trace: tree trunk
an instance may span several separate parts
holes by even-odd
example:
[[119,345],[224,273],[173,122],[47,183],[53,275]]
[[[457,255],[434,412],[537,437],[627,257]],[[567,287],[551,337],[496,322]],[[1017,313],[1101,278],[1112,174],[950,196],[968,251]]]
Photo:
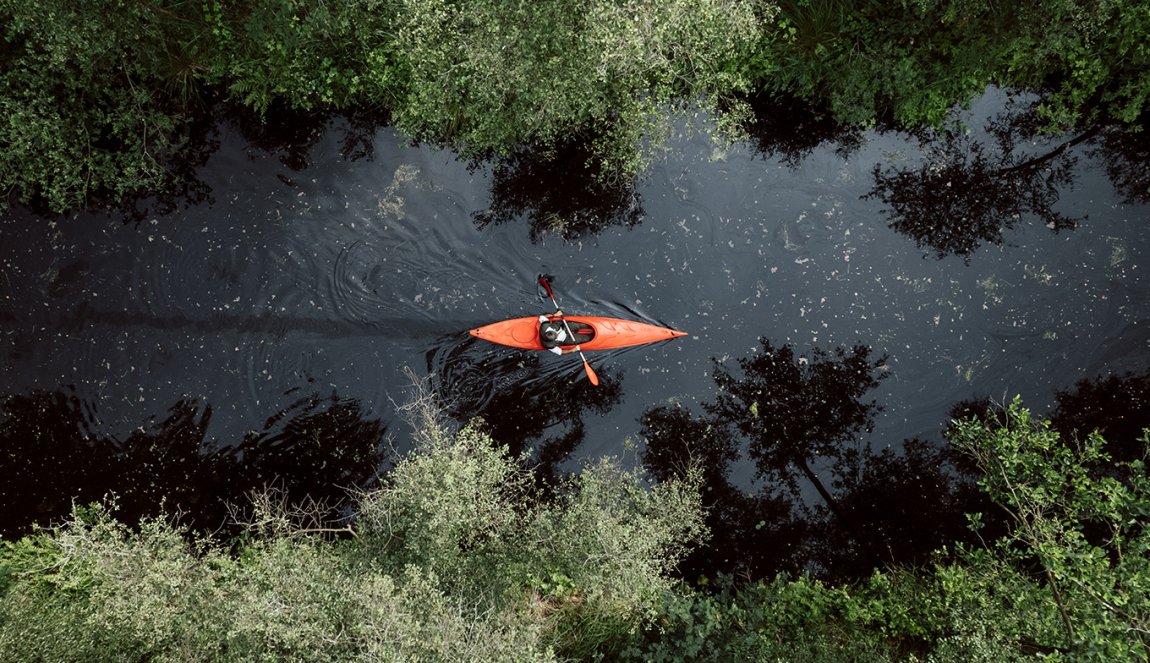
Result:
[[828,508],[836,517],[841,519],[841,514],[837,503],[821,481],[811,468],[805,459],[801,459],[795,463],[815,488],[820,495],[824,500]]
[[1088,140],[1098,134],[1102,129],[1101,125],[1096,125],[1083,133],[1071,139],[1049,152],[1029,159],[1020,164],[999,170],[995,175],[1002,176],[1025,170],[1035,170],[1044,163],[1056,158],[1072,147]]

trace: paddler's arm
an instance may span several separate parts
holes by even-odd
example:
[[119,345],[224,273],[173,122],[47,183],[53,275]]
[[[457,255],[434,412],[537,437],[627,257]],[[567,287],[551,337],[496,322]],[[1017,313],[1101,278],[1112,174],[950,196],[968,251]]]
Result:
[[558,346],[550,348],[549,351],[557,355],[561,355],[580,351],[581,348],[580,345],[575,345],[573,346]]

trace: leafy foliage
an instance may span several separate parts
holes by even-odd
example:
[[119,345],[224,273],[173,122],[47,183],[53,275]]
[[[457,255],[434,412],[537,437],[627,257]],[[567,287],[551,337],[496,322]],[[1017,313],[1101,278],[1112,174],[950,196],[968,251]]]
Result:
[[1051,0],[1030,11],[1019,12],[1018,35],[1011,41],[1005,60],[1006,76],[1013,85],[1049,93],[1041,111],[1049,126],[1066,129],[1101,121],[1137,124],[1150,107],[1150,49],[1146,44],[1150,29],[1150,10],[1142,2],[1122,1],[1085,4],[1067,0]]
[[[1035,421],[1016,399],[1000,412],[955,422],[948,435],[982,472],[981,488],[1011,518],[1011,528],[981,545],[961,547],[956,557],[924,567],[877,571],[861,581],[828,585],[806,576],[776,579],[738,586],[724,579],[711,594],[682,591],[667,595],[658,618],[636,638],[626,653],[632,660],[665,661],[729,659],[814,661],[867,660],[1001,661],[1031,660],[1138,661],[1147,659],[1150,565],[1147,520],[1150,486],[1143,461],[1119,462],[1116,472],[1102,473],[1104,441],[1095,434],[1080,442],[1060,437],[1047,422]],[[971,514],[972,524],[979,525],[981,514]],[[1143,444],[1150,443],[1150,432],[1143,434]]]
[[628,2],[545,0],[541,2],[482,0],[454,3],[429,0],[407,4],[400,18],[397,39],[409,84],[404,102],[396,108],[395,121],[402,130],[419,138],[451,141],[469,155],[510,155],[519,144],[558,145],[574,134],[584,133],[593,139],[593,159],[622,174],[636,173],[645,166],[643,144],[658,144],[666,130],[668,108],[730,96],[752,84],[737,67],[760,37],[751,3],[735,0]]
[[953,3],[948,0],[922,0],[893,3],[829,0],[785,0],[772,25],[763,31],[769,36],[760,61],[762,84],[774,92],[794,95],[815,106],[826,106],[833,117],[847,124],[893,123],[910,127],[940,123],[955,104],[966,102],[994,80],[996,65],[1005,46],[1003,25],[989,3]]
[[857,583],[831,585],[803,576],[793,578],[782,575],[772,580],[737,586],[725,579],[714,594],[683,592],[667,596],[659,618],[626,651],[628,661],[780,660],[805,662],[930,660],[990,662],[1032,660],[1041,649],[1025,639],[1038,628],[1033,586],[1020,576],[997,578],[993,584],[959,566],[939,566],[931,570],[878,572]]
[[[720,576],[705,593],[671,583],[666,573],[700,530],[697,485],[670,480],[649,491],[635,477],[605,462],[589,467],[554,500],[538,500],[530,476],[474,426],[453,435],[438,425],[423,425],[421,450],[399,463],[385,487],[362,496],[358,521],[342,539],[325,538],[289,527],[258,528],[232,551],[195,541],[164,521],[145,521],[136,530],[119,523],[102,507],[77,509],[69,525],[3,544],[0,553],[0,653],[5,660],[457,660],[524,661],[565,659],[671,661],[738,660],[838,661],[847,660],[1015,661],[1034,660],[1146,660],[1150,568],[1146,521],[1150,486],[1142,460],[1119,463],[1125,471],[1104,473],[1103,439],[1067,440],[1030,414],[1016,401],[992,417],[956,421],[947,435],[983,472],[982,488],[1013,520],[1006,534],[921,567],[891,568],[845,584],[787,575],[741,584]],[[272,514],[258,523],[283,521]]]
[[963,105],[990,85],[1032,91],[1045,96],[1040,111],[1048,129],[1061,132],[1096,123],[1137,124],[1147,110],[1149,50],[1145,45],[1150,29],[1150,14],[1142,3],[1125,1],[1085,4],[1069,0],[1054,0],[1008,5],[984,1],[923,0],[883,3],[870,0],[783,0],[772,24],[763,30],[768,39],[758,59],[758,78],[769,91],[795,95],[816,107],[826,106],[833,117],[845,123],[879,123],[910,127],[939,125],[954,106]]
[[0,160],[0,187],[7,191],[17,188],[23,199],[57,211],[94,202],[89,197],[97,193],[114,201],[134,190],[161,188],[165,181],[163,159],[181,146],[183,139],[179,102],[177,60],[182,57],[180,31],[189,26],[182,16],[190,3],[173,3],[169,9],[163,1],[129,2],[106,0],[89,3],[3,1],[0,6],[3,41],[0,53]]
[[959,423],[952,433],[952,441],[981,467],[985,476],[979,485],[1010,515],[1013,527],[1008,535],[996,541],[991,550],[972,555],[975,567],[993,575],[1007,565],[1021,569],[1036,566],[1049,604],[1056,609],[1062,629],[1060,646],[1080,658],[1100,660],[1144,659],[1150,652],[1150,538],[1147,507],[1150,502],[1150,481],[1142,459],[1118,464],[1126,469],[1123,480],[1097,473],[1094,468],[1106,459],[1103,438],[1095,432],[1081,440],[1065,440],[1045,421],[1035,421],[1017,399],[1005,409],[1006,425],[991,430],[974,420]]
[[0,188],[22,201],[55,212],[85,205],[101,204],[173,185],[173,162],[194,145],[191,120],[205,116],[219,98],[265,115],[283,107],[301,111],[385,114],[409,137],[454,147],[467,157],[510,156],[525,148],[547,151],[576,141],[587,145],[590,169],[605,181],[630,182],[664,145],[675,111],[700,110],[711,113],[717,132],[727,139],[754,129],[749,99],[792,98],[843,125],[939,126],[955,106],[965,104],[991,84],[1040,93],[1044,126],[1055,131],[1108,122],[1137,127],[1146,114],[1150,83],[1150,11],[1136,0],[1083,4],[1069,0],[1046,0],[1018,5],[930,0],[883,3],[872,0],[659,0],[652,2],[596,0],[352,0],[140,1],[1,0],[0,59]]
[[402,94],[396,64],[398,44],[391,24],[402,4],[385,0],[361,0],[353,2],[330,2],[323,0],[252,0],[223,7],[221,2],[205,3],[205,20],[211,27],[214,52],[203,79],[226,86],[229,96],[262,114],[278,102],[297,109],[344,108],[355,105],[393,107]]
[[666,571],[701,530],[697,491],[689,483],[671,482],[650,492],[634,476],[605,461],[582,472],[553,502],[529,500],[531,480],[514,462],[474,427],[453,435],[435,424],[425,430],[424,449],[399,463],[384,488],[362,495],[355,525],[333,541],[286,525],[283,513],[255,514],[253,534],[233,552],[199,543],[163,520],[147,520],[134,530],[114,520],[106,508],[80,509],[66,526],[4,545],[0,554],[0,658],[7,660],[104,660],[108,658],[182,660],[449,660],[525,661],[614,651],[636,630],[670,583]]

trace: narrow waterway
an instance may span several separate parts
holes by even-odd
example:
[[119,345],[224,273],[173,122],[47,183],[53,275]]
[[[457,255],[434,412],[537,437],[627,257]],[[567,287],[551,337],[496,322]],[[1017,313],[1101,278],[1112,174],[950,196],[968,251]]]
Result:
[[[798,155],[764,153],[750,143],[717,150],[702,133],[684,131],[633,192],[582,213],[562,207],[579,193],[530,190],[548,177],[524,172],[510,183],[438,149],[411,146],[389,128],[374,133],[370,159],[342,156],[348,126],[336,120],[307,151],[303,164],[253,146],[228,124],[219,127],[219,149],[198,174],[211,191],[210,200],[138,222],[96,213],[45,221],[17,208],[0,219],[0,367],[6,396],[63,391],[81,403],[89,426],[119,440],[166,417],[178,402],[200,408],[204,437],[225,448],[289,415],[307,396],[355,404],[357,416],[376,421],[399,450],[410,444],[396,407],[408,397],[408,368],[435,387],[460,419],[477,414],[531,439],[573,433],[562,453],[569,464],[608,453],[636,458],[641,414],[657,405],[697,406],[714,399],[713,358],[730,365],[757,352],[760,336],[801,354],[862,344],[887,357],[880,386],[869,394],[882,408],[866,443],[882,448],[915,436],[938,440],[952,404],[972,397],[1022,398],[1039,412],[1080,379],[1150,368],[1150,207],[1117,189],[1107,171],[1125,168],[1094,139],[1045,157],[1074,137],[1018,143],[1008,160],[985,126],[1005,105],[992,93],[975,106],[959,145],[931,148],[900,134],[866,132],[857,144],[824,143]],[[555,275],[555,290],[565,311],[659,322],[691,333],[672,342],[590,356],[607,390],[587,407],[554,412],[561,392],[585,393],[580,361],[482,344],[465,332],[484,323],[547,311],[534,286],[543,272]],[[962,237],[961,200],[910,210],[922,195],[876,192],[878,174],[956,172],[955,180],[925,179],[932,190],[973,186],[961,176],[979,168],[983,156],[1010,196],[1031,201],[1000,219],[1001,242],[966,236],[959,247],[913,234],[915,219],[933,219]],[[1016,176],[1030,167],[1035,192]],[[589,219],[606,223],[602,229],[580,226]]]

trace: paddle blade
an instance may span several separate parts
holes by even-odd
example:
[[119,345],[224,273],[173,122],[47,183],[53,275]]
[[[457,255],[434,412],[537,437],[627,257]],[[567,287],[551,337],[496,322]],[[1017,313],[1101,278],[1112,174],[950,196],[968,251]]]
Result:
[[554,303],[555,299],[550,286],[550,280],[555,277],[548,275],[543,275],[538,278],[538,283],[543,286],[549,298],[551,298]]
[[589,380],[595,386],[599,386],[599,380],[597,375],[587,360],[584,357],[583,361],[585,370]]

